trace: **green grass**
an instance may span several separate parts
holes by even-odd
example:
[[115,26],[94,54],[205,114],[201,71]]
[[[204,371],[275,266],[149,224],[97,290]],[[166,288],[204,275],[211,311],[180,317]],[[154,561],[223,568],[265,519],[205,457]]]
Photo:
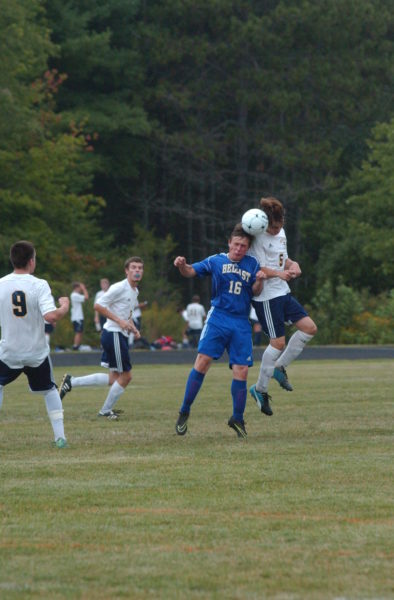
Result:
[[[136,366],[133,380],[118,406],[126,411],[123,419],[115,423],[95,417],[107,393],[105,388],[75,388],[65,399],[65,424],[70,447],[62,451],[51,447],[52,434],[42,397],[29,394],[24,376],[5,388],[4,406],[0,414],[0,597],[4,600],[20,598],[137,599],[349,599],[394,599],[393,570],[393,382],[391,361],[298,361],[287,370],[295,391],[288,394],[272,381],[274,417],[261,415],[252,400],[248,400],[246,415],[248,441],[239,440],[226,423],[231,413],[230,387],[231,375],[226,364],[213,365],[193,408],[187,435],[179,438],[174,429],[189,366]],[[95,372],[94,368],[73,368],[72,374]],[[249,383],[256,381],[257,365],[250,372]],[[63,371],[56,369],[58,381]]]

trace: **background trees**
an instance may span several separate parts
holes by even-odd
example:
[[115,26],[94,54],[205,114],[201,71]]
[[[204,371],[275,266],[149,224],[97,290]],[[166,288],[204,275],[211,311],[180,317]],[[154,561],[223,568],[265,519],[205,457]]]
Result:
[[[13,0],[0,17],[5,59],[0,67],[0,120],[3,135],[0,147],[0,209],[3,256],[10,240],[24,232],[41,240],[45,271],[61,283],[79,273],[93,282],[101,275],[119,271],[125,251],[142,243],[141,231],[151,232],[143,249],[149,263],[145,283],[148,293],[165,301],[186,301],[195,289],[208,304],[209,288],[196,280],[180,281],[172,266],[172,256],[182,252],[191,262],[225,247],[228,233],[244,211],[257,204],[261,195],[274,194],[286,204],[290,253],[302,263],[304,275],[298,283],[297,294],[303,302],[312,300],[327,283],[332,286],[344,285],[365,296],[388,294],[392,282],[389,210],[393,206],[392,173],[393,14],[390,0],[258,1],[230,0],[150,0],[45,0]],[[55,257],[56,269],[51,271],[51,257]]]

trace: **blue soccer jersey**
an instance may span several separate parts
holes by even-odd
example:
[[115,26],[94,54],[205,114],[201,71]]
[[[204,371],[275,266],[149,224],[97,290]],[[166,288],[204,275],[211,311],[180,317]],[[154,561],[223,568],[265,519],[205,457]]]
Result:
[[258,262],[254,257],[246,255],[241,261],[237,262],[230,260],[227,253],[222,253],[210,256],[200,262],[193,263],[192,266],[199,277],[211,275],[212,279],[212,286],[211,303],[214,308],[236,317],[249,317],[251,299],[253,295],[252,291],[252,287],[256,280],[256,275],[260,268]]

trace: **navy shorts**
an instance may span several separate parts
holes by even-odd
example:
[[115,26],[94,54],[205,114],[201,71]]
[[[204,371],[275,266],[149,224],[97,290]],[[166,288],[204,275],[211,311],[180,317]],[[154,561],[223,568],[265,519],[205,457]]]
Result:
[[224,317],[220,325],[217,322],[213,323],[208,317],[201,334],[200,340],[198,346],[198,352],[206,355],[216,360],[220,358],[226,349],[228,353],[230,365],[253,366],[253,361],[251,327],[249,319],[237,319]]
[[72,321],[73,326],[75,334],[76,333],[82,333],[84,329],[84,321],[82,320],[78,320],[80,321]]
[[120,373],[130,371],[132,367],[130,362],[128,338],[119,332],[110,332],[103,328],[101,335],[101,343],[103,350],[101,358],[101,365],[112,370]]
[[282,337],[285,335],[285,325],[293,324],[297,322],[308,315],[303,306],[289,293],[269,300],[261,301],[251,301],[255,310],[263,330],[267,336],[271,339]]
[[31,391],[37,392],[41,392],[49,390],[56,386],[56,385],[53,379],[52,366],[48,356],[38,367],[31,367],[27,366],[15,369],[8,367],[5,363],[0,360],[0,385],[5,386],[13,381],[23,372],[27,377]]

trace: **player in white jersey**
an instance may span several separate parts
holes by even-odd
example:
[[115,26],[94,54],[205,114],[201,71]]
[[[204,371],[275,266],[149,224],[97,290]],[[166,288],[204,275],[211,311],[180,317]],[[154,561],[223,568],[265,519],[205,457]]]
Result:
[[110,286],[94,305],[94,310],[105,317],[106,321],[101,336],[101,343],[103,350],[101,361],[101,365],[109,369],[109,374],[101,373],[78,377],[74,377],[70,374],[65,374],[60,387],[60,397],[62,398],[75,387],[82,386],[94,386],[101,385],[110,386],[108,394],[98,416],[107,418],[115,421],[121,411],[113,409],[120,396],[132,379],[128,339],[130,333],[134,334],[135,339],[139,339],[140,334],[133,321],[132,316],[133,312],[138,305],[138,285],[142,278],[144,269],[144,265],[141,258],[135,256],[126,260],[124,266],[126,278]]
[[66,296],[59,298],[59,308],[56,308],[50,288],[46,280],[37,278],[33,275],[36,265],[36,254],[33,244],[27,241],[18,241],[10,248],[10,261],[14,268],[14,272],[0,279],[0,323],[1,329],[0,352],[0,409],[3,401],[3,387],[17,378],[22,372],[26,373],[31,391],[42,394],[45,399],[48,415],[54,432],[55,444],[58,448],[63,448],[67,445],[64,430],[62,403],[52,373],[52,367],[49,357],[49,347],[45,334],[45,323],[54,324],[66,314],[69,308],[69,300]]
[[[282,203],[275,198],[261,198],[260,207],[267,215],[269,222],[267,231],[255,237],[252,243],[249,253],[256,258],[267,277],[261,293],[253,298],[252,302],[263,330],[269,338],[270,342],[263,354],[257,383],[250,388],[250,392],[262,412],[268,415],[273,415],[269,402],[268,387],[270,380],[273,376],[286,391],[293,391],[287,376],[286,367],[299,356],[305,346],[317,332],[317,327],[304,308],[291,294],[288,282],[300,276],[301,270],[298,263],[288,258],[286,234],[283,228],[284,220],[284,209]],[[297,330],[291,337],[285,350],[285,324],[295,324]]]

